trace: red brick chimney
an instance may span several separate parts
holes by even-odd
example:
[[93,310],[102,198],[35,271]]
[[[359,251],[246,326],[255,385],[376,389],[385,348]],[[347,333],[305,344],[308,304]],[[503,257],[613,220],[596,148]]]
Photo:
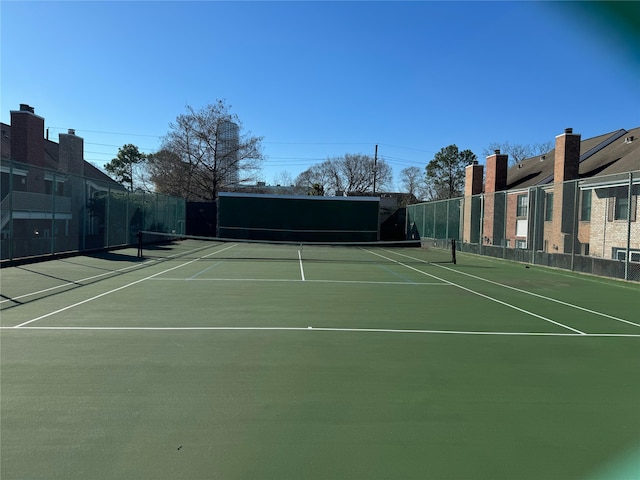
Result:
[[485,193],[492,193],[505,190],[507,185],[507,178],[508,156],[507,154],[501,154],[499,150],[495,150],[493,155],[488,156],[486,159],[486,174]]
[[560,183],[565,181],[578,179],[579,175],[579,166],[581,134],[574,134],[572,128],[566,128],[564,133],[556,137],[556,142],[554,166],[554,183]]
[[571,253],[577,244],[576,233],[573,231],[575,226],[574,217],[575,201],[577,185],[569,181],[579,179],[579,166],[581,135],[573,133],[572,128],[566,128],[563,134],[556,136],[556,142],[554,168],[553,203],[552,210],[551,236],[552,248],[558,253]]
[[82,137],[76,136],[75,130],[69,129],[67,134],[59,134],[59,167],[62,172],[81,176],[84,175],[84,154],[83,150],[84,146],[84,142]]
[[465,197],[466,197],[482,193],[483,181],[483,174],[484,166],[474,162],[474,163],[465,167],[465,189],[464,193]]
[[34,113],[34,108],[25,104],[20,104],[20,110],[10,112],[11,120],[11,159],[17,161],[37,166],[44,167],[44,118],[39,116]]
[[507,185],[507,177],[508,155],[500,153],[500,150],[495,150],[493,155],[486,157],[486,174],[484,204],[483,227],[483,234],[482,243],[496,245],[500,245],[504,239],[504,221],[505,197],[503,194],[499,195],[495,195],[496,192],[500,192],[505,190]]
[[463,213],[463,241],[470,243],[477,243],[479,236],[479,225],[480,219],[478,209],[473,206],[477,205],[481,198],[476,196],[482,193],[483,185],[483,180],[484,166],[474,161],[473,164],[466,166],[465,171],[465,194]]

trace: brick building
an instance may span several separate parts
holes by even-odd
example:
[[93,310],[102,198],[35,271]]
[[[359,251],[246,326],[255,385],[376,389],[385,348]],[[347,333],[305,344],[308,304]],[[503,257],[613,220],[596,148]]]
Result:
[[[71,129],[66,133],[60,134],[58,142],[50,141],[44,118],[35,114],[35,108],[21,103],[19,110],[11,111],[11,125],[1,123],[0,177],[2,258],[9,256],[36,255],[51,251],[53,242],[56,250],[74,250],[88,248],[87,240],[102,235],[104,228],[98,216],[84,208],[88,201],[110,191],[124,191],[123,187],[97,168],[84,160],[84,140]],[[81,240],[78,231],[84,234]],[[7,250],[11,244],[11,253]]]
[[529,158],[508,169],[508,156],[497,151],[486,159],[486,167],[477,164],[466,167],[464,210],[462,214],[463,223],[461,231],[462,241],[466,243],[526,249],[550,253],[572,253],[607,259],[625,260],[628,247],[631,262],[640,262],[640,226],[638,222],[638,195],[640,191],[640,127],[629,131],[623,129],[584,140],[570,128],[556,137],[555,148],[548,153]]

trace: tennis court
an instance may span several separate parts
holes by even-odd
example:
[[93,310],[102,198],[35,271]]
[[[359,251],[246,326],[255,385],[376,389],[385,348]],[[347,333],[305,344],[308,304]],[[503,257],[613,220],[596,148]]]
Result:
[[134,248],[1,269],[1,475],[3,479],[358,479],[640,479],[640,285],[458,253],[455,266],[446,250],[370,244],[355,246],[212,242],[189,239],[147,247],[141,259]]

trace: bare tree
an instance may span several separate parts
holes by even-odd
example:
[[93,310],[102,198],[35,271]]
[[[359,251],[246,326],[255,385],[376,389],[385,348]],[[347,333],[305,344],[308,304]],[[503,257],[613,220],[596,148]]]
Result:
[[361,154],[345,154],[344,156],[328,159],[321,163],[314,165],[299,175],[296,180],[296,185],[320,190],[329,195],[335,195],[341,192],[349,194],[361,194],[373,192],[374,184],[377,192],[384,191],[389,188],[392,182],[392,168],[382,159],[375,159],[369,156]]
[[548,153],[555,148],[555,142],[551,141],[547,141],[547,142],[538,143],[533,145],[532,147],[533,151],[533,156],[538,155],[540,155]]
[[281,171],[274,175],[274,180],[273,178],[274,185],[281,186],[290,186],[294,185],[294,180],[290,172],[286,171]]
[[526,144],[511,144],[507,141],[502,143],[494,142],[490,143],[488,147],[483,150],[483,155],[488,156],[494,154],[495,150],[500,150],[501,153],[509,155],[509,161],[510,165],[515,165],[528,158],[546,153],[554,148],[553,142],[545,142],[532,145]]
[[187,113],[180,115],[170,125],[170,131],[164,139],[162,147],[162,155],[155,158],[162,164],[155,166],[153,177],[157,185],[163,185],[173,190],[173,194],[179,194],[174,190],[179,189],[180,196],[193,200],[215,200],[219,191],[236,189],[239,183],[255,181],[262,160],[261,145],[262,137],[254,137],[249,134],[240,135],[241,124],[237,116],[230,113],[229,108],[224,101],[219,100],[199,110],[187,106]]
[[404,192],[408,193],[410,197],[414,197],[418,200],[422,200],[428,198],[428,191],[423,170],[417,167],[413,166],[403,169],[400,173],[400,181]]
[[192,178],[194,171],[189,163],[182,160],[180,156],[168,150],[161,150],[147,156],[147,170],[149,174],[150,181],[154,184],[157,192],[169,195],[187,198],[189,200],[195,200],[200,197],[192,197],[184,193],[193,191]]

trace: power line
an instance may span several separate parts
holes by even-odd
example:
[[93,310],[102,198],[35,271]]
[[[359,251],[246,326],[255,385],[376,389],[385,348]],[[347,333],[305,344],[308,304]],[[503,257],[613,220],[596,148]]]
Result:
[[[308,142],[286,141],[262,141],[263,144],[284,145],[362,145],[375,146],[376,142]],[[77,132],[97,133],[99,134],[125,136],[145,137],[162,139],[165,135],[145,134],[126,132],[113,132],[97,130],[79,129],[73,129]],[[391,144],[381,143],[378,142],[377,145],[408,150],[433,154],[431,153],[437,153],[431,150],[426,150],[413,147],[401,146]],[[64,131],[69,129],[62,127],[51,126],[46,128],[56,130],[60,130]],[[86,142],[90,144],[103,146],[120,147],[119,145],[92,143]],[[152,148],[144,148],[147,150],[152,150]]]
[[437,152],[430,150],[428,150],[420,149],[412,147],[399,146],[395,145],[387,144],[380,143],[380,145],[389,147],[396,148],[411,150],[425,153],[429,153],[432,154]]
[[[162,135],[143,134],[131,133],[121,133],[115,132],[99,131],[93,130],[77,129],[73,129],[77,132],[82,132],[95,133],[112,135],[127,136],[131,136],[148,137],[157,138],[159,139],[163,137]],[[49,129],[60,130],[68,130],[67,128],[59,127],[48,127]]]

